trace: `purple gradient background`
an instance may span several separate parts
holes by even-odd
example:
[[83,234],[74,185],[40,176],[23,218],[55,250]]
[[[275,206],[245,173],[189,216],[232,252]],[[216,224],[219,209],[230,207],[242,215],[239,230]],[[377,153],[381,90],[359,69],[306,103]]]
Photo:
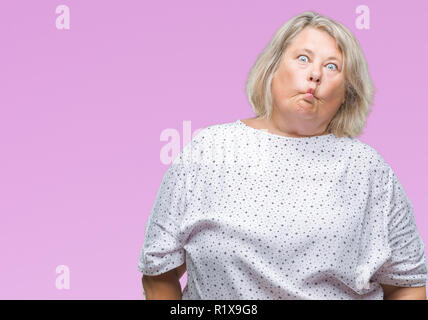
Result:
[[[163,175],[169,165],[161,162],[160,151],[167,142],[160,139],[161,132],[169,128],[176,129],[182,139],[183,121],[191,120],[192,131],[214,124],[234,121],[254,116],[245,94],[245,83],[249,70],[276,30],[294,15],[312,9],[335,19],[347,26],[358,38],[368,61],[376,89],[375,101],[364,132],[358,139],[376,148],[394,169],[414,206],[416,219],[421,236],[428,246],[427,164],[428,160],[426,125],[428,107],[425,96],[428,72],[426,28],[427,1],[386,2],[382,1],[144,1],[60,0],[26,1],[9,0],[0,2],[0,93],[0,210],[1,214],[0,235],[1,256],[0,275],[0,299],[142,299],[141,274],[136,267],[144,237],[144,228]],[[62,4],[70,6],[71,30],[57,30],[55,7]],[[56,267],[62,263],[70,267],[70,290],[59,290],[55,287]],[[355,25],[357,7],[362,4],[370,7],[370,30],[358,30]],[[181,281],[184,289],[186,274]]]

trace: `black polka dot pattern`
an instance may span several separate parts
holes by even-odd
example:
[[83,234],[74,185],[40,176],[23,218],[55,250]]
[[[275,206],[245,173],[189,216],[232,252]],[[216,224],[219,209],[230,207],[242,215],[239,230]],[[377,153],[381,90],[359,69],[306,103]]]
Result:
[[375,149],[355,138],[347,137],[339,138],[332,134],[299,138],[281,136],[250,127],[239,120],[233,122],[213,125],[203,129],[184,147],[164,175],[145,229],[145,237],[138,264],[138,271],[148,275],[158,275],[187,262],[187,283],[183,291],[183,299],[285,299],[343,299],[382,300],[383,292],[380,283],[405,287],[424,286],[427,279],[427,268],[424,244],[415,223],[413,208],[393,170]]

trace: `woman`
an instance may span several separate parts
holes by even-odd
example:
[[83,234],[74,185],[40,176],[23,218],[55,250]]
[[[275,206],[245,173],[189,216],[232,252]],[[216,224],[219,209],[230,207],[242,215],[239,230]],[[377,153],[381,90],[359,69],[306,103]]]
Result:
[[[373,95],[373,88],[365,58],[356,39],[348,29],[339,23],[314,12],[306,12],[293,18],[280,28],[252,68],[247,84],[247,93],[256,117],[207,127],[200,131],[180,153],[164,176],[146,227],[145,239],[138,264],[139,271],[143,273],[143,286],[147,299],[426,299],[425,286],[427,275],[425,248],[415,223],[413,208],[393,170],[376,150],[355,138],[362,131]],[[179,279],[187,269],[188,280],[182,294]]]

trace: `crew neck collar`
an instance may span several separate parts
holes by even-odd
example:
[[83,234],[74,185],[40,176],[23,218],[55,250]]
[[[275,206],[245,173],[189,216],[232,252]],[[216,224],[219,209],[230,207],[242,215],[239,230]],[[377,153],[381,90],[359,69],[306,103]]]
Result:
[[333,133],[330,133],[323,135],[307,137],[296,137],[284,136],[268,132],[268,131],[251,127],[246,124],[239,119],[235,122],[235,123],[244,128],[248,130],[274,138],[292,142],[293,141],[320,141],[329,139],[335,136],[334,135]]

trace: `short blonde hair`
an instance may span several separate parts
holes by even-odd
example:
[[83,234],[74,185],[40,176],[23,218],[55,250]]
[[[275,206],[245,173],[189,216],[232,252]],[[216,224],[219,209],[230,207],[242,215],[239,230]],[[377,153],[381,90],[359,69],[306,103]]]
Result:
[[361,134],[370,110],[375,90],[370,76],[366,59],[355,36],[343,25],[329,18],[312,11],[307,11],[290,19],[277,31],[268,45],[258,57],[249,74],[246,85],[246,91],[248,99],[254,111],[258,117],[271,119],[273,105],[272,102],[271,83],[282,60],[283,54],[288,45],[298,33],[308,26],[326,31],[335,39],[338,47],[342,51],[343,61],[342,71],[344,69],[346,90],[345,101],[340,107],[328,125],[327,131],[339,137],[348,136],[354,137]]

